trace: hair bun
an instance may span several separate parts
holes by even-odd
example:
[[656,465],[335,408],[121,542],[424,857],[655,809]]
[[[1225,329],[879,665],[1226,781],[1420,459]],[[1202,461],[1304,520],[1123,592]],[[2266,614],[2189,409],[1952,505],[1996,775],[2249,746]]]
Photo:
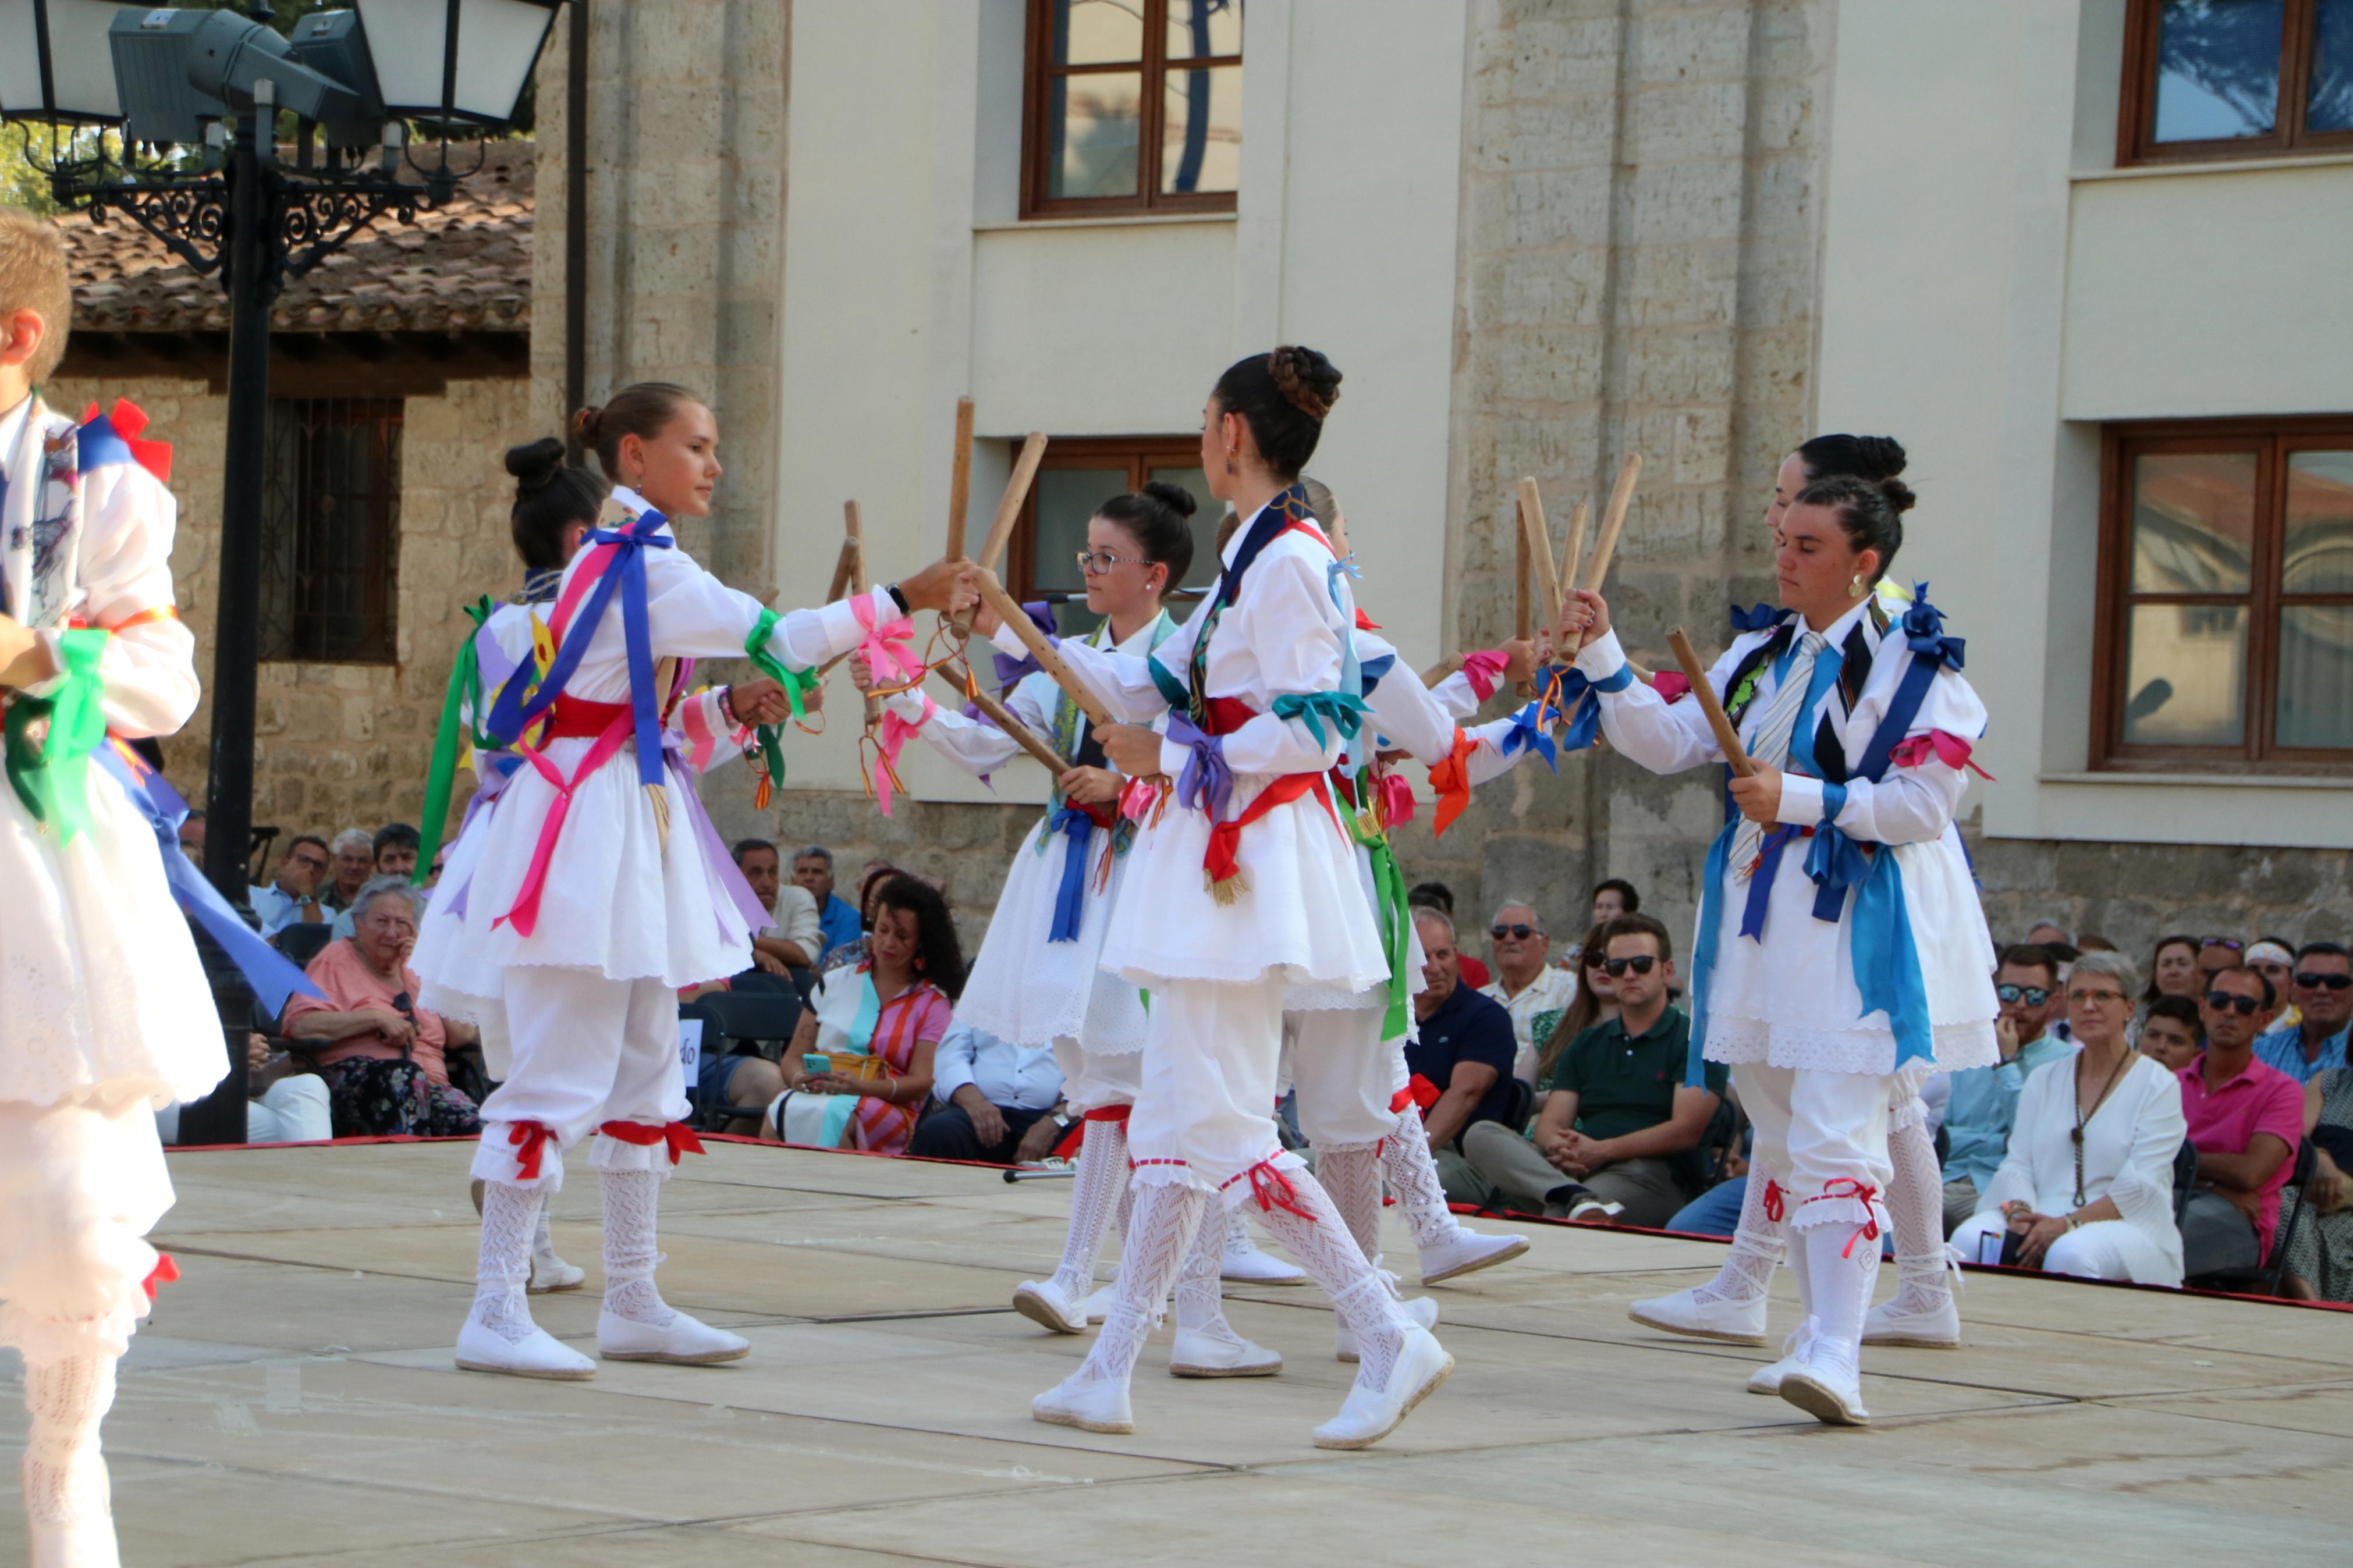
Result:
[[1878,480],[1878,487],[1893,510],[1899,514],[1912,510],[1916,504],[1916,494],[1905,482],[1891,476]]
[[549,437],[509,447],[504,461],[506,471],[517,480],[518,493],[524,495],[533,494],[543,489],[553,480],[565,456],[565,446],[561,440]]
[[1309,347],[1283,344],[1269,354],[1268,367],[1278,390],[1291,405],[1314,419],[1326,418],[1339,395],[1341,374],[1323,353]]
[[572,428],[584,448],[599,449],[603,420],[603,408],[591,405],[579,409],[572,417]]
[[1854,437],[1859,460],[1858,472],[1866,479],[1889,479],[1903,472],[1908,460],[1905,450],[1899,441],[1890,437],[1865,436]]
[[1184,487],[1155,479],[1145,483],[1142,492],[1166,506],[1182,518],[1190,519],[1198,510],[1198,501],[1191,492]]

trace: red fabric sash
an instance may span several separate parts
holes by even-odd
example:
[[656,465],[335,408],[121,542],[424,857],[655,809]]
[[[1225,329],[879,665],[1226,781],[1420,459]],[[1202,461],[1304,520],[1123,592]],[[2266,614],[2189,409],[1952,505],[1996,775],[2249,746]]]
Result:
[[600,1125],[599,1131],[620,1142],[642,1148],[667,1143],[671,1164],[677,1165],[685,1153],[705,1153],[705,1148],[692,1130],[684,1123],[674,1122],[655,1126],[627,1121],[612,1121]]
[[627,719],[631,712],[628,703],[601,703],[563,695],[557,698],[551,710],[543,742],[559,739],[593,739],[602,735],[616,719]]
[[1340,825],[1329,795],[1322,786],[1325,775],[1318,773],[1280,775],[1232,820],[1214,825],[1204,860],[1205,869],[1213,885],[1239,876],[1238,850],[1242,830],[1278,806],[1289,804],[1314,790],[1338,830]]

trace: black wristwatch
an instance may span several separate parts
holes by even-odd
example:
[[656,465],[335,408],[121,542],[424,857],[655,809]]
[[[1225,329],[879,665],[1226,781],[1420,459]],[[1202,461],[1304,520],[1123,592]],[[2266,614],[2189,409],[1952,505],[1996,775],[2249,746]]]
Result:
[[902,615],[911,614],[911,605],[906,596],[899,585],[894,583],[887,585],[887,591]]

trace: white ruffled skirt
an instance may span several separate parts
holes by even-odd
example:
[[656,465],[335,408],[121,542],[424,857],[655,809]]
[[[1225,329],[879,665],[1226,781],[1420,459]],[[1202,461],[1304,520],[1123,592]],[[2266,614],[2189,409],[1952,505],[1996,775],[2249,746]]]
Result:
[[1137,984],[1101,970],[1100,962],[1115,906],[1124,894],[1133,853],[1112,857],[1108,885],[1096,887],[1108,837],[1098,827],[1086,842],[1086,889],[1076,941],[1049,941],[1072,840],[1039,823],[1024,839],[1014,856],[981,947],[956,1006],[957,1018],[1008,1042],[1026,1047],[1049,1047],[1059,1039],[1075,1040],[1087,1052],[1112,1055],[1135,1054],[1144,1048],[1148,1016]]

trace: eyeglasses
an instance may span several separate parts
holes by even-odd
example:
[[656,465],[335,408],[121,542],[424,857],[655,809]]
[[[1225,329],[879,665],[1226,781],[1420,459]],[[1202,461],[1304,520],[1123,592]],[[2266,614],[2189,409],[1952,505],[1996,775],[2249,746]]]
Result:
[[2001,1003],[2022,1003],[2031,1007],[2043,1006],[2048,1001],[2052,993],[2046,988],[2035,986],[2023,986],[2004,984],[1997,986],[1997,996]]
[[2071,1005],[2103,1005],[2125,1001],[2122,992],[2104,989],[2093,991],[2069,992],[2067,999]]
[[1122,563],[1154,564],[1139,557],[1126,557],[1104,552],[1080,551],[1073,557],[1082,573],[1090,574],[1106,574]]
[[2307,989],[2326,988],[2332,990],[2343,990],[2353,986],[2353,974],[2310,973],[2298,972],[2295,976],[2295,984]]
[[2234,1007],[2242,1016],[2253,1016],[2263,1005],[2257,998],[2217,991],[2209,991],[2204,997],[2205,1004],[2218,1013],[2227,1012]]
[[1538,929],[1525,923],[1500,924],[1491,927],[1491,939],[1501,941],[1509,938],[1520,940],[1525,940],[1533,936],[1542,934]]
[[1602,966],[1611,978],[1620,977],[1630,969],[1637,974],[1649,974],[1659,961],[1651,955],[1645,954],[1626,958],[1610,958],[1604,961]]

